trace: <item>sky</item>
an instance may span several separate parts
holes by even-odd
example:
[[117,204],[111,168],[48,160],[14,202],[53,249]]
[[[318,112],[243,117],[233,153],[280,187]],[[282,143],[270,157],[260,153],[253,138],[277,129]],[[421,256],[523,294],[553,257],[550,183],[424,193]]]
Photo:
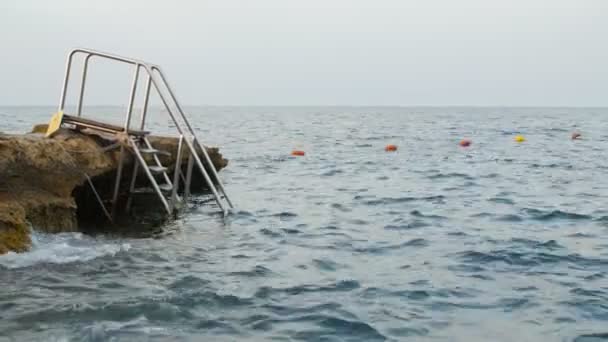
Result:
[[[181,102],[188,105],[320,105],[437,106],[460,105],[497,106],[608,106],[608,0],[258,0],[0,0],[0,105],[57,105],[67,53],[74,47],[85,47],[142,59],[162,66]],[[95,61],[91,66],[85,101],[87,105],[124,105],[127,101],[132,69]],[[70,101],[75,102],[75,92],[69,92]],[[77,87],[78,74],[71,84]]]

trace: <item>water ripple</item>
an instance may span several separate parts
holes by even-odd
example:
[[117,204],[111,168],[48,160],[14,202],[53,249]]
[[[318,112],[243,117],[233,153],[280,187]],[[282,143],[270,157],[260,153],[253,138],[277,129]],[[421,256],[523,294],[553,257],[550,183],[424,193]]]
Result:
[[[163,233],[130,235],[34,234],[34,248],[29,253],[0,255],[0,340],[15,341],[235,341],[296,340],[319,341],[487,341],[607,341],[608,301],[608,235],[607,184],[602,176],[608,168],[607,109],[596,108],[338,107],[189,107],[193,125],[207,144],[218,145],[230,164],[220,174],[236,208],[224,219],[207,195],[194,195],[186,213],[158,228]],[[12,107],[0,109],[1,131],[27,132],[33,122],[46,122],[53,107]],[[167,118],[158,108],[149,108],[149,129],[158,134],[170,133]],[[90,109],[121,121],[125,108],[99,107]],[[475,141],[471,148],[462,149],[457,142],[465,136]],[[513,142],[514,134],[524,134],[529,140],[521,145]],[[582,131],[585,140],[571,141],[570,131]],[[306,150],[306,158],[290,157],[291,149]],[[399,153],[384,153],[386,144],[398,144]]]

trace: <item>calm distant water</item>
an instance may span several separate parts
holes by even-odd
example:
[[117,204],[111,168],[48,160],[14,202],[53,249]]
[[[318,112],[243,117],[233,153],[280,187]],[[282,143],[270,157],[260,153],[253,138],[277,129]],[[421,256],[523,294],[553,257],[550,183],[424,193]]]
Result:
[[[370,341],[395,340],[464,341],[608,341],[608,109],[418,108],[250,108],[200,107],[188,109],[203,142],[220,146],[231,164],[221,175],[238,209],[224,220],[210,206],[195,206],[165,227],[162,234],[138,239],[124,236],[36,235],[32,252],[0,257],[0,341],[203,341],[267,340],[288,341]],[[33,123],[47,121],[54,108],[0,108],[0,132],[27,131]],[[154,117],[153,131],[169,131],[168,121],[158,113]],[[472,138],[473,145],[466,150],[457,144],[464,137]],[[293,148],[306,150],[306,157],[289,157]],[[385,144],[398,144],[397,153],[384,153]],[[573,130],[582,131],[582,141],[569,140]],[[519,145],[512,140],[519,133],[528,141]]]

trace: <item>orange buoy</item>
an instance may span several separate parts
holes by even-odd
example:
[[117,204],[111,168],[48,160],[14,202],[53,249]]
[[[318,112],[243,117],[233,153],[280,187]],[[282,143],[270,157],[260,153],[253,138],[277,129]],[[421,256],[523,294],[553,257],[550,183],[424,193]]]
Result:
[[385,147],[385,151],[389,152],[393,152],[398,150],[397,146],[393,144],[390,144]]
[[292,156],[305,156],[305,152],[301,150],[293,150],[291,153]]
[[471,144],[472,143],[471,140],[467,139],[464,139],[460,141],[459,144],[462,147],[469,147]]
[[580,134],[582,133],[577,132],[573,132],[575,133],[572,133],[571,139],[574,140],[580,139],[582,135]]

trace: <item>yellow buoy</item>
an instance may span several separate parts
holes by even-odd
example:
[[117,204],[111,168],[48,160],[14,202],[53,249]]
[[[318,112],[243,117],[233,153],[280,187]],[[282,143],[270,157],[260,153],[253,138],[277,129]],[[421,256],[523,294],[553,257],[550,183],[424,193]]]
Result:
[[523,136],[519,135],[518,134],[515,138],[515,141],[518,142],[525,142],[526,140]]

